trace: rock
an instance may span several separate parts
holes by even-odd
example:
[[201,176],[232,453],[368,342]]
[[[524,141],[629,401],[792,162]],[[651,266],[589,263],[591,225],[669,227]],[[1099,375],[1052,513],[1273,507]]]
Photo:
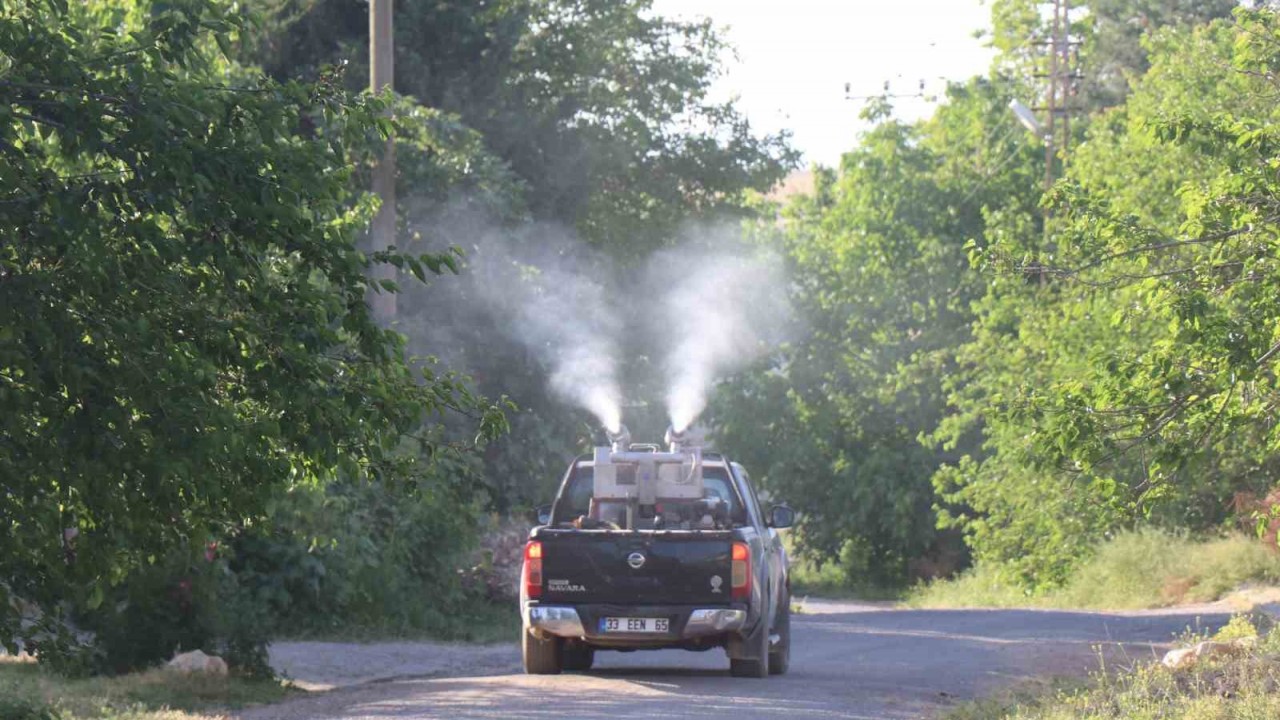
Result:
[[1231,642],[1203,641],[1192,647],[1175,649],[1166,653],[1161,662],[1167,668],[1177,670],[1192,667],[1202,658],[1226,657],[1235,657],[1243,654],[1250,648],[1256,645],[1257,637],[1244,637]]
[[1166,667],[1173,670],[1178,670],[1194,666],[1197,658],[1195,647],[1174,649],[1165,654],[1162,660],[1162,664]]
[[187,673],[206,673],[218,676],[226,676],[228,672],[228,667],[225,661],[217,656],[210,656],[199,650],[178,654],[167,664],[167,668]]

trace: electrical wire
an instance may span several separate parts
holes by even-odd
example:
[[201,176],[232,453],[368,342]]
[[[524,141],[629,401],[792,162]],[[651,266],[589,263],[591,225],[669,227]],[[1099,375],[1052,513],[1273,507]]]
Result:
[[[986,173],[979,185],[971,189],[958,204],[963,205],[968,203],[977,193],[986,188],[992,179],[1019,154],[1021,148],[1016,148],[1011,152],[994,167]],[[1002,144],[1018,130],[1017,126],[1012,126],[1008,132],[997,141],[996,146]],[[1005,124],[1010,125],[1011,121],[1006,121]]]

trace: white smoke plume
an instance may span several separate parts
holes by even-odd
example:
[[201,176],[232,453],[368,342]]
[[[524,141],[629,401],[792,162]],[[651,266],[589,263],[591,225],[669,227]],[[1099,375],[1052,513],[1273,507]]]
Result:
[[542,226],[532,233],[525,233],[516,242],[509,238],[488,240],[475,249],[473,267],[487,303],[500,315],[508,333],[521,341],[550,368],[549,385],[558,396],[593,413],[605,428],[616,433],[621,425],[621,388],[618,377],[618,330],[620,322],[604,283],[600,280],[604,264],[584,246],[564,232]]
[[782,262],[776,255],[740,246],[729,250],[703,249],[679,249],[660,253],[650,265],[649,282],[668,289],[662,299],[659,334],[665,354],[664,369],[668,378],[667,407],[674,430],[685,431],[705,409],[713,382],[725,375],[741,369],[785,340],[791,326],[787,276]]
[[621,391],[617,376],[618,357],[616,340],[617,322],[604,289],[600,284],[584,276],[552,270],[542,270],[533,291],[521,307],[519,322],[532,346],[541,348],[542,355],[551,364],[550,386],[559,396],[592,412],[607,430],[617,433],[621,425]]
[[[737,226],[688,233],[678,248],[659,252],[640,268],[624,265],[582,243],[570,230],[543,223],[503,226],[462,204],[429,214],[421,224],[434,249],[458,241],[466,252],[462,276],[418,291],[418,315],[401,321],[424,353],[444,355],[449,363],[467,368],[470,355],[485,352],[484,335],[492,332],[514,340],[527,351],[526,357],[502,356],[513,372],[524,373],[531,362],[546,369],[549,389],[559,398],[590,411],[606,429],[615,433],[622,423],[623,373],[648,377],[647,357],[656,357],[672,426],[683,431],[703,412],[715,381],[749,364],[788,337],[791,319],[787,301],[789,286],[780,258],[743,245]],[[494,363],[487,372],[501,372],[501,363]],[[631,363],[622,363],[624,346]],[[653,332],[637,332],[651,323]]]

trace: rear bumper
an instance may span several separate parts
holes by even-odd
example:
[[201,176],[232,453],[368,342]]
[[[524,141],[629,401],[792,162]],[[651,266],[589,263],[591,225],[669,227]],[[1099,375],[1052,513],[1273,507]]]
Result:
[[[543,605],[534,601],[525,601],[523,609],[525,627],[541,635],[584,639],[610,645],[640,647],[665,645],[693,639],[741,631],[748,621],[747,605],[743,604],[716,606],[661,605],[627,606],[596,604],[569,605],[557,604]],[[604,632],[602,620],[607,617],[632,617],[665,618],[669,621],[667,633],[644,633]]]

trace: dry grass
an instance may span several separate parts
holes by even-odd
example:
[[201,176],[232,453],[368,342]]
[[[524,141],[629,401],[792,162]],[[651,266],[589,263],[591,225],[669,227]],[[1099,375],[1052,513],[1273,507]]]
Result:
[[[1171,671],[1158,664],[1146,664],[1128,668],[1103,670],[1093,676],[1087,685],[1068,688],[1024,688],[1001,696],[963,705],[946,716],[950,720],[1158,720],[1272,720],[1280,716],[1280,632],[1273,630],[1254,649],[1238,657],[1204,661],[1189,670]],[[1257,632],[1247,621],[1238,618],[1219,635],[1221,640]]]
[[935,582],[916,589],[907,601],[917,607],[1038,607],[1109,609],[1135,609],[1214,601],[1248,583],[1268,584],[1280,581],[1280,558],[1256,539],[1238,535],[1203,541],[1153,530],[1125,533],[1099,546],[1096,555],[1081,565],[1063,588],[1032,595],[1005,580],[997,568],[977,567],[954,579]]
[[186,674],[161,669],[109,678],[69,679],[48,673],[30,660],[0,657],[0,720],[202,720],[223,717],[226,710],[254,704],[277,701],[296,691],[277,681],[254,680]]

